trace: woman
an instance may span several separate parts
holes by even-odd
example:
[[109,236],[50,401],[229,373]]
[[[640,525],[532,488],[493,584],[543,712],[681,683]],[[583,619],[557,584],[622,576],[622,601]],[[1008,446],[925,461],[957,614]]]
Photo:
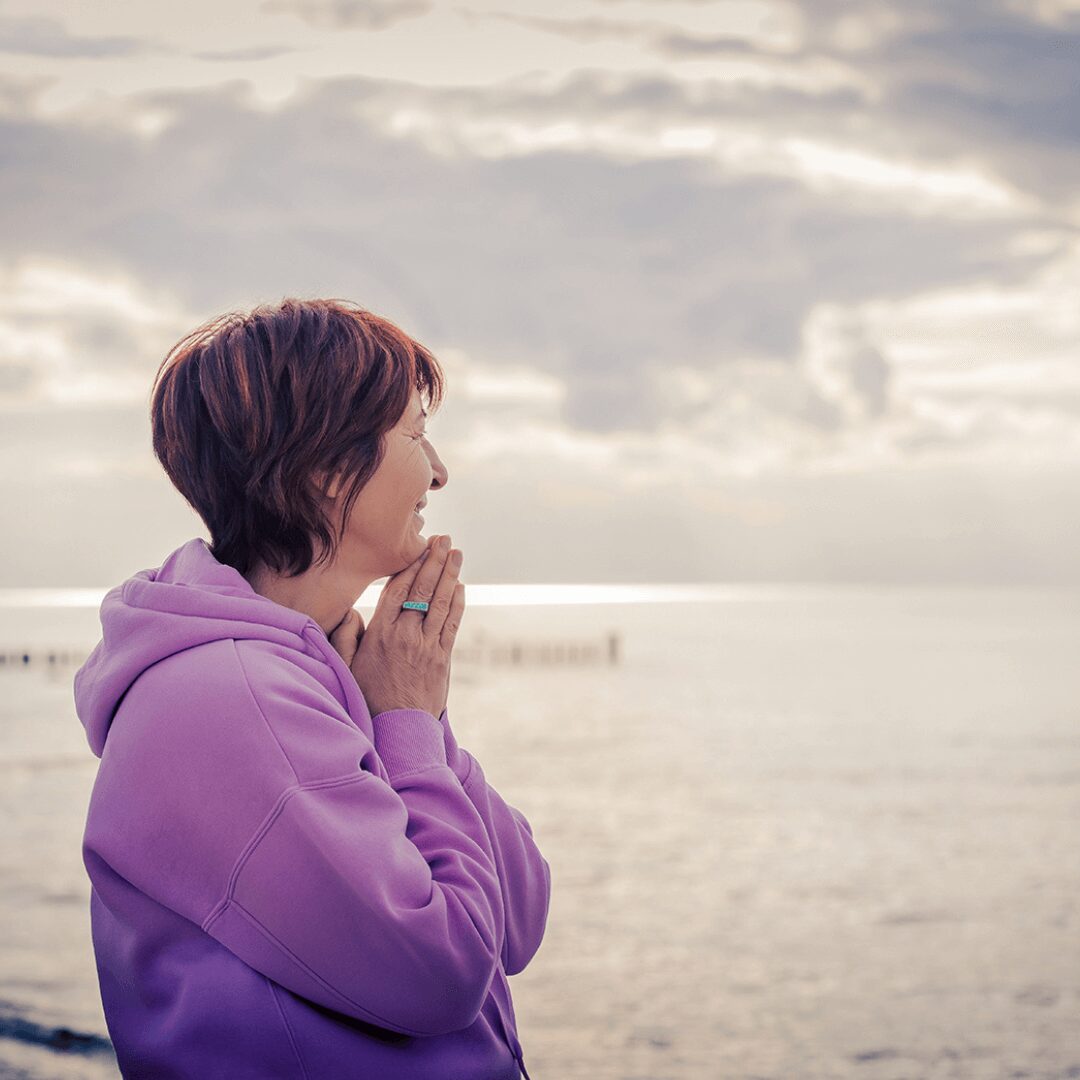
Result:
[[[446,710],[451,653],[465,602],[460,552],[422,538],[416,507],[447,483],[447,472],[425,434],[422,392],[438,406],[444,382],[435,357],[391,323],[344,301],[290,300],[213,320],[178,342],[158,369],[151,406],[154,451],[171,480],[206,523],[213,542],[195,538],[109,592],[101,605],[103,636],[73,681],[78,714],[100,763],[88,810],[82,855],[91,881],[91,927],[104,1012],[125,1077],[404,1080],[514,1080],[525,1071],[507,978],[523,969],[540,946],[548,913],[551,874],[525,817],[486,783],[481,765],[455,741]],[[352,607],[369,583],[390,575],[367,627]]]

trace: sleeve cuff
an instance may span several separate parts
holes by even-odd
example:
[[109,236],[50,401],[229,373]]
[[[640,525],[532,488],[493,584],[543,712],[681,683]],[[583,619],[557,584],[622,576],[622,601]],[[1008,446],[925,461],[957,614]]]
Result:
[[474,760],[467,751],[459,747],[449,721],[447,710],[445,706],[438,720],[443,730],[445,756],[447,762],[463,786],[472,772]]
[[448,764],[441,722],[427,711],[416,709],[395,709],[379,713],[371,719],[376,750],[391,777],[437,764]]

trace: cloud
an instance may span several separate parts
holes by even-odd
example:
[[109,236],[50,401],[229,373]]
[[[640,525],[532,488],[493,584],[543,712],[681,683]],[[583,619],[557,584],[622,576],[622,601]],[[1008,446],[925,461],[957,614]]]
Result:
[[823,398],[833,404],[847,423],[856,424],[881,418],[888,409],[893,370],[880,349],[868,341],[862,326],[835,308],[826,307],[817,310],[804,329],[804,348],[802,358],[807,377]]
[[[631,70],[523,71],[504,79],[425,87],[412,79],[310,78],[272,107],[258,104],[245,78],[197,90],[167,89],[45,110],[56,76],[0,80],[0,413],[7,439],[0,455],[9,515],[5,572],[12,583],[54,583],[58,565],[75,581],[116,579],[92,544],[72,558],[69,522],[106,537],[117,566],[151,565],[196,523],[150,457],[145,404],[153,372],[169,345],[207,316],[287,295],[348,296],[394,319],[435,351],[449,372],[450,396],[430,426],[451,470],[454,498],[432,507],[431,528],[463,537],[479,579],[565,580],[570,549],[578,580],[761,578],[1080,578],[1075,547],[1077,465],[1080,461],[1080,246],[1076,241],[1075,21],[999,4],[819,0],[800,9],[757,3],[754,25],[717,26],[715,6],[679,7],[681,20],[511,18],[580,43],[640,46],[596,51],[598,62],[631,56]],[[132,71],[138,38],[81,38],[46,20],[7,20],[8,39],[48,57],[114,55],[118,66],[74,64],[71,71]],[[340,28],[376,30],[433,10],[426,4],[276,3],[261,10],[300,18],[332,42]],[[197,53],[199,77],[296,70],[283,45],[227,46]],[[118,528],[136,506],[141,528]]]
[[729,35],[701,35],[677,31],[662,31],[651,35],[651,47],[670,58],[691,59],[730,57],[769,57],[772,51],[764,49],[750,40]]
[[474,22],[497,20],[558,36],[581,45],[610,42],[630,43],[667,61],[736,61],[729,69],[717,68],[709,74],[719,85],[726,82],[749,83],[756,86],[801,85],[806,92],[818,93],[836,77],[836,64],[829,68],[817,63],[815,55],[802,49],[793,39],[790,13],[778,8],[765,15],[755,15],[744,10],[740,19],[730,11],[725,21],[730,28],[724,33],[704,33],[682,28],[675,22],[641,18],[630,20],[591,16],[562,18],[511,12],[462,9],[462,14]]
[[433,9],[432,0],[264,0],[259,10],[269,14],[292,14],[318,29],[359,29],[377,31],[385,29],[401,21],[425,15]]
[[507,11],[467,9],[461,9],[464,16],[473,22],[492,21],[497,20],[552,34],[583,44],[612,39],[639,39],[648,32],[647,26],[644,22],[592,17],[560,18]]
[[991,4],[952,4],[928,9],[934,16],[904,23],[858,56],[859,62],[874,72],[883,90],[877,113],[907,133],[911,149],[940,156],[979,155],[1019,186],[1061,200],[1069,199],[1080,175],[1080,112],[1077,108],[1077,71],[1080,67],[1080,18],[1075,15],[1052,22],[1039,17],[1036,5],[1021,10]]
[[558,36],[582,44],[609,41],[634,42],[672,58],[695,58],[724,56],[755,57],[766,55],[763,49],[755,40],[761,28],[756,26],[745,38],[729,34],[703,35],[677,29],[674,24],[650,19],[623,20],[592,16],[560,18],[516,12],[464,9],[462,13],[474,21],[498,20]]
[[[528,85],[431,89],[359,78],[314,83],[274,112],[253,108],[239,83],[199,92],[168,91],[130,98],[127,108],[163,110],[172,120],[153,138],[73,115],[45,119],[28,112],[0,120],[10,163],[0,179],[1,255],[28,252],[148,283],[171,298],[166,305],[202,316],[295,292],[353,296],[405,323],[423,340],[534,368],[564,383],[563,421],[588,431],[654,430],[668,419],[666,399],[654,391],[673,362],[706,372],[741,360],[796,364],[809,314],[824,301],[845,307],[1032,271],[1053,255],[1045,246],[1003,257],[1024,225],[1009,219],[914,218],[898,207],[882,212],[782,178],[716,174],[691,157],[629,162],[594,152],[539,150],[506,159],[441,150],[395,127],[395,118],[422,110],[439,120],[444,134],[481,116],[537,120],[547,115],[607,115],[657,109],[675,116],[687,97],[667,79],[609,79],[582,74],[549,94]],[[849,359],[848,391],[873,411],[874,360]],[[818,391],[799,391],[797,410],[827,426],[838,404]]]
[[78,268],[62,260],[25,256],[0,267],[0,396],[6,415],[56,405],[72,404],[89,410],[109,403],[146,402],[150,387],[148,369],[165,354],[163,341],[190,328],[194,321],[191,313],[178,311],[169,298],[134,281],[129,275],[109,274],[95,267]]
[[0,52],[24,55],[65,59],[127,57],[172,50],[155,43],[131,36],[121,35],[94,37],[74,34],[68,31],[59,20],[41,16],[25,16],[0,18]]
[[[855,147],[864,160],[876,159],[880,178],[888,169],[901,184],[903,170],[927,172],[928,183],[938,183],[949,172],[973,174],[1070,206],[1080,175],[1080,112],[1075,71],[1080,70],[1080,11],[1049,13],[1048,6],[950,0],[917,0],[901,6],[876,0],[817,0],[800,8],[764,3],[756,20],[734,33],[716,33],[716,21],[689,17],[682,28],[649,19],[563,18],[491,13],[499,17],[583,43],[605,40],[633,41],[667,61],[712,60],[717,62],[697,84],[696,107],[688,101],[685,113],[713,119],[723,139],[722,118],[750,117],[758,134],[772,131],[827,150],[836,164]],[[801,162],[784,160],[781,166],[796,173]],[[738,26],[734,8],[724,20]]]
[[36,393],[39,374],[37,366],[31,362],[5,358],[0,359],[0,402],[5,404],[11,401],[22,401]]
[[265,60],[304,51],[297,47],[281,45],[266,45],[229,49],[196,51],[191,54],[194,58],[218,62],[244,62]]
[[581,362],[568,370],[567,377],[569,389],[562,418],[573,428],[602,434],[620,430],[650,428],[656,423],[658,416],[649,369],[630,366],[614,370],[592,351],[582,355]]

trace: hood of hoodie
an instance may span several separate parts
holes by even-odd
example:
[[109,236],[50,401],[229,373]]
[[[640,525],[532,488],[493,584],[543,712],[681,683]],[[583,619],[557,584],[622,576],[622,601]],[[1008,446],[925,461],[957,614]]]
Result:
[[115,712],[128,689],[148,667],[178,652],[218,639],[263,639],[306,652],[306,641],[321,641],[325,651],[333,649],[321,627],[309,616],[259,595],[236,569],[218,562],[212,554],[208,543],[200,537],[190,540],[173,552],[160,567],[139,571],[106,594],[99,610],[103,636],[73,678],[76,711],[94,755],[101,758]]

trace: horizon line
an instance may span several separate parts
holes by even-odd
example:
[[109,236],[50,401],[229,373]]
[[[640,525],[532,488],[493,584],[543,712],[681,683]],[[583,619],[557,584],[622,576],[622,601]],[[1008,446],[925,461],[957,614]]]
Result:
[[[757,581],[649,583],[466,583],[467,604],[474,606],[503,606],[656,603],[686,603],[761,600],[782,598],[795,592],[822,591],[975,590],[1080,590],[1080,582],[931,580],[927,581],[865,580],[822,580],[780,581]],[[113,586],[103,587],[0,587],[0,608],[97,608]],[[374,607],[388,577],[366,588],[354,606]]]

